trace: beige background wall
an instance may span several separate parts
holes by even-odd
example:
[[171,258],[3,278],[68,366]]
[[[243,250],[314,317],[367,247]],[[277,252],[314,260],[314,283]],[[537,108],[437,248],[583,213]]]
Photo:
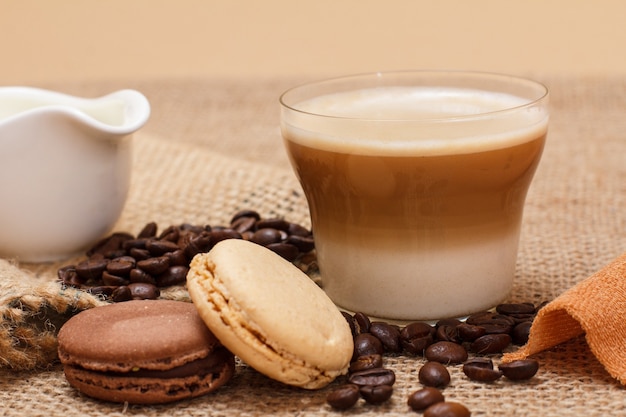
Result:
[[457,68],[522,73],[614,75],[626,73],[626,2],[619,0],[241,0],[105,0],[0,0],[0,84],[23,84],[71,79],[92,80],[128,77],[141,78],[204,76],[322,76],[375,70],[421,68]]

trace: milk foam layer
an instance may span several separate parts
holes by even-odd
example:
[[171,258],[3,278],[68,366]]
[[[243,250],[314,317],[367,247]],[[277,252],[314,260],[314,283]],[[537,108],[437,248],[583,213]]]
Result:
[[384,87],[351,91],[317,97],[302,103],[297,106],[300,110],[312,113],[337,117],[386,120],[421,119],[433,119],[466,116],[498,111],[520,106],[527,102],[522,98],[507,94],[468,89],[460,89],[425,87]]
[[507,147],[534,139],[546,131],[548,119],[547,110],[530,105],[528,99],[508,94],[471,89],[423,87],[382,87],[337,93],[317,97],[299,103],[293,107],[296,111],[283,110],[283,129],[289,131],[294,139],[303,145],[341,152],[382,155],[438,155],[476,152]]

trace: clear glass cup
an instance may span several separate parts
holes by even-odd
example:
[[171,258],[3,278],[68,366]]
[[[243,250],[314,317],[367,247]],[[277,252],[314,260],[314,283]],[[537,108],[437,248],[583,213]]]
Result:
[[308,201],[323,288],[335,303],[346,310],[363,312],[374,317],[403,320],[431,320],[463,316],[492,307],[508,296],[514,280],[523,209],[527,192],[542,153],[548,126],[548,90],[544,85],[527,79],[498,74],[454,71],[407,71],[356,75],[311,83],[290,89],[281,96],[281,129],[288,155]]

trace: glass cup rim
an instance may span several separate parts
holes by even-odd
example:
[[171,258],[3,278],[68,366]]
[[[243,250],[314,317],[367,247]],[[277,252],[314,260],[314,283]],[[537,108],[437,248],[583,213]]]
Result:
[[[340,120],[355,120],[381,122],[417,122],[432,123],[456,120],[460,121],[488,117],[518,111],[538,105],[542,102],[546,102],[549,96],[549,88],[543,83],[527,77],[495,72],[464,70],[398,70],[396,71],[383,71],[356,73],[340,76],[320,79],[299,84],[284,91],[279,97],[279,102],[283,109],[297,113],[304,116],[326,118]],[[307,89],[357,80],[368,80],[372,83],[368,85],[364,84],[353,89],[370,88],[377,86],[371,81],[385,77],[409,77],[411,76],[424,78],[430,76],[445,77],[449,78],[456,77],[464,77],[468,80],[473,79],[484,81],[514,82],[520,85],[535,88],[538,92],[535,98],[527,99],[526,103],[500,109],[464,115],[414,119],[398,118],[368,118],[309,111],[298,108],[297,104],[290,103],[288,99],[292,95]],[[312,95],[312,97],[322,96],[326,93]],[[446,86],[442,84],[438,86]]]

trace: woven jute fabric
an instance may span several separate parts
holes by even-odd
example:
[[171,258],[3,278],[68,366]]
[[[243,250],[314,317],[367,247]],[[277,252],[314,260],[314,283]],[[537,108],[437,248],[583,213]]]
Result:
[[[134,171],[129,199],[115,230],[136,233],[148,222],[155,221],[162,227],[183,223],[222,225],[239,209],[256,209],[263,217],[278,216],[310,226],[306,202],[281,145],[277,97],[285,89],[305,80],[176,80],[142,81],[117,80],[99,83],[46,85],[42,86],[83,96],[101,95],[119,88],[135,88],[145,93],[152,105],[152,117],[147,126],[135,135]],[[626,78],[601,79],[534,76],[551,88],[551,124],[545,151],[527,199],[514,289],[508,301],[551,302],[591,276],[626,252]],[[8,416],[105,415],[181,416],[338,415],[324,401],[329,388],[308,392],[271,381],[238,361],[236,376],[224,387],[204,397],[161,406],[137,406],[100,402],[80,395],[68,385],[54,356],[55,332],[69,315],[103,302],[82,292],[60,288],[55,279],[58,268],[81,258],[51,264],[27,265],[15,260],[0,260],[0,414]],[[490,384],[469,381],[458,366],[449,366],[453,382],[443,390],[447,399],[465,403],[474,416],[499,416],[626,415],[626,391],[590,350],[585,334],[577,332],[572,337],[534,355],[541,365],[538,375],[528,382],[514,383],[502,379]],[[409,394],[421,386],[416,377],[423,358],[398,355],[386,357],[386,365],[397,373],[392,400],[377,407],[360,402],[348,415],[413,414],[405,403]],[[608,300],[602,311],[616,320],[626,321],[626,312]],[[165,290],[163,297],[188,300],[184,287]]]

